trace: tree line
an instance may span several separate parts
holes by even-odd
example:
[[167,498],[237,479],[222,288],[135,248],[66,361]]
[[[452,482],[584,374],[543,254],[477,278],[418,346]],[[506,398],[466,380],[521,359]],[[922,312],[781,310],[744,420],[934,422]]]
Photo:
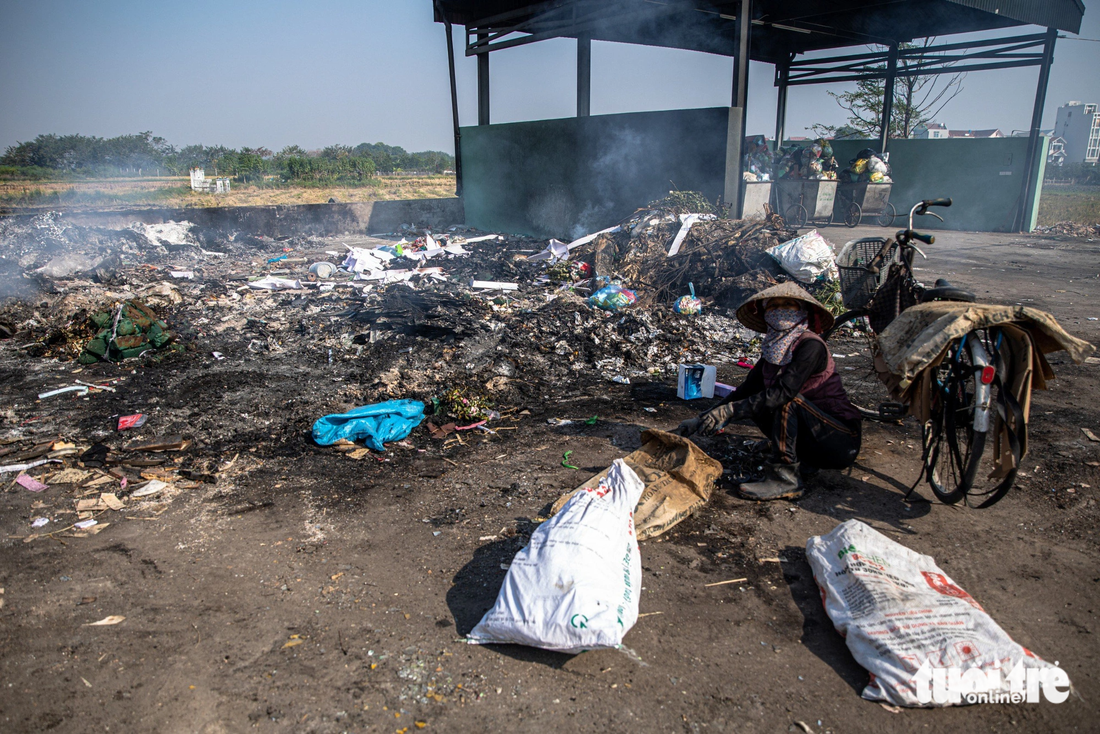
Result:
[[276,153],[264,147],[235,149],[222,146],[189,145],[179,149],[148,131],[111,138],[77,135],[39,135],[32,141],[9,146],[0,160],[0,176],[33,178],[186,175],[191,168],[203,168],[208,176],[228,176],[243,182],[255,182],[275,179],[299,183],[356,183],[366,181],[377,173],[441,173],[454,169],[454,156],[440,151],[407,152],[404,148],[378,143],[363,143],[357,146],[333,145],[318,151],[308,151],[296,145],[288,146]]

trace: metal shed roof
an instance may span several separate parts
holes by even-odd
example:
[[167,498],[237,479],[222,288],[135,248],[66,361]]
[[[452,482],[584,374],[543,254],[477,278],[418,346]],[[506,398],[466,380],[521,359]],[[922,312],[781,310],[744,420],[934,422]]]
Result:
[[[751,51],[753,60],[775,62],[793,53],[864,44],[886,44],[921,38],[1034,24],[1077,34],[1085,8],[1079,0],[815,0],[753,0]],[[436,0],[436,21],[442,21],[441,7],[454,23],[466,25],[468,30],[497,35],[511,28],[513,32],[495,37],[486,47],[493,50],[547,38],[589,35],[592,39],[679,48],[725,55],[735,54],[735,19],[741,2],[725,0],[553,0],[546,2],[524,2],[520,0]],[[468,54],[479,53],[476,45],[467,50]]]

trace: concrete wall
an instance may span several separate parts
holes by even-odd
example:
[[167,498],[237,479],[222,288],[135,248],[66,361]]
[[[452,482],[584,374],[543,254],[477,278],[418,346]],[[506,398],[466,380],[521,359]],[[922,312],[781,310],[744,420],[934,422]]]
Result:
[[[238,230],[275,237],[297,235],[335,235],[347,233],[369,234],[395,231],[402,223],[440,228],[465,222],[462,198],[431,199],[281,206],[140,209],[113,211],[83,211],[65,212],[61,221],[76,225],[115,228],[124,227],[134,222],[153,223],[188,220],[200,226],[228,230]],[[34,214],[15,213],[16,217],[30,217]]]
[[730,108],[714,108],[621,114],[479,126],[462,128],[463,191],[467,225],[490,231],[570,238],[611,226],[650,201],[666,196],[671,189],[699,191],[713,201],[724,194]]
[[[953,207],[938,211],[947,220],[943,224],[928,216],[913,222],[916,228],[1004,232],[1011,231],[1025,176],[1024,166],[1028,140],[1024,138],[997,138],[993,139],[908,139],[889,141],[888,148],[894,183],[890,200],[900,212],[907,214],[910,207],[919,200],[929,198],[952,197]],[[862,148],[878,146],[867,140],[833,141],[834,155],[843,168]],[[1049,139],[1044,138],[1038,157],[1037,170],[1033,172],[1034,180],[1041,183],[1045,170],[1046,146]],[[1037,196],[1031,208],[1030,221],[1025,224],[1024,231],[1034,229],[1038,206]],[[904,226],[899,220],[894,226]]]

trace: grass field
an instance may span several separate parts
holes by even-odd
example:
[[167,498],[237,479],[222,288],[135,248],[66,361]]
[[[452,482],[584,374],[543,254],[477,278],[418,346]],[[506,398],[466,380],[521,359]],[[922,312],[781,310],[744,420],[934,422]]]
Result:
[[99,209],[145,207],[174,207],[250,206],[325,203],[332,197],[341,202],[454,197],[455,181],[454,175],[395,175],[380,176],[361,186],[306,186],[233,184],[231,193],[223,195],[199,193],[190,190],[188,179],[177,178],[104,179],[81,181],[0,181],[0,207],[38,208]]
[[1052,185],[1047,183],[1041,191],[1038,221],[1039,226],[1047,226],[1066,221],[1082,224],[1100,223],[1100,187],[1090,186]]

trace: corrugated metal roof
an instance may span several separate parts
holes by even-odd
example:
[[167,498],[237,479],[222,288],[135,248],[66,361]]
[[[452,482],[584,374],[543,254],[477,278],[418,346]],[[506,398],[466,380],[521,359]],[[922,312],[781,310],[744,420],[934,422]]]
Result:
[[950,0],[948,1],[997,15],[1002,15],[1025,23],[1054,28],[1071,33],[1079,33],[1085,6],[1081,0]]

